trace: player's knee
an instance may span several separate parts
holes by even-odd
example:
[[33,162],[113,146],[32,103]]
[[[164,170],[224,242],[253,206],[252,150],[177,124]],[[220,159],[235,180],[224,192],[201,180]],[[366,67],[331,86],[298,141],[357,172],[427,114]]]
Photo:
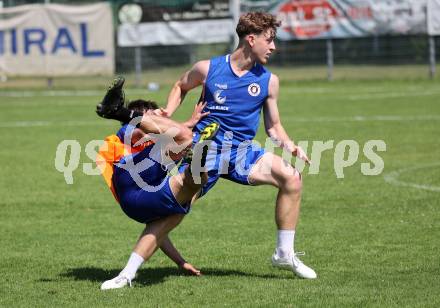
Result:
[[198,175],[194,177],[191,171],[191,167],[188,167],[185,171],[183,175],[183,185],[188,189],[195,191],[199,190],[201,186],[205,185],[206,184],[208,180],[208,176],[206,172],[203,172]]
[[201,186],[205,186],[203,185],[207,184],[208,180],[208,173],[206,172],[202,172],[201,175]]
[[293,193],[300,193],[302,189],[302,183],[301,174],[295,169],[294,168],[292,173],[286,173],[282,175],[280,185],[282,189]]
[[184,216],[183,214],[176,214],[169,216],[166,218],[166,222],[167,228],[171,230],[179,224],[182,220]]

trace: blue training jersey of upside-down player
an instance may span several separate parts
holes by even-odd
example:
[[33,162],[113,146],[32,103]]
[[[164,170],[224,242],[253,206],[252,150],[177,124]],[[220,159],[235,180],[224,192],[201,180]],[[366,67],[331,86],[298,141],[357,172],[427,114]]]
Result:
[[242,142],[248,140],[252,140],[255,136],[258,129],[261,110],[262,106],[268,95],[268,88],[271,72],[261,65],[257,63],[253,68],[244,75],[240,77],[236,75],[233,71],[229,60],[230,56],[226,55],[211,59],[208,73],[204,87],[204,94],[203,101],[208,103],[204,110],[211,112],[196,125],[196,129],[200,132],[206,125],[214,121],[220,123],[220,128],[214,140],[216,143],[221,144],[223,140],[225,132],[232,132],[232,145],[237,146]]

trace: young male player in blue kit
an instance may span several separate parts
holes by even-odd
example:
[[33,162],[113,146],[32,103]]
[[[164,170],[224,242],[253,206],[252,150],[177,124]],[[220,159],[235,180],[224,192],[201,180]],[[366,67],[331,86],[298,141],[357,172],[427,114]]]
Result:
[[[289,138],[281,123],[277,104],[279,88],[279,78],[264,67],[275,48],[274,40],[277,28],[280,24],[273,15],[259,12],[251,12],[240,17],[236,30],[239,37],[239,45],[232,54],[198,62],[176,82],[169,95],[167,105],[163,113],[170,117],[182,102],[187,92],[199,86],[203,85],[202,100],[207,103],[205,110],[211,113],[201,120],[194,129],[199,132],[210,122],[215,121],[220,124],[220,129],[213,141],[217,144],[217,150],[213,158],[208,156],[211,160],[208,169],[209,181],[202,189],[202,194],[206,193],[220,177],[245,185],[255,185],[270,184],[279,189],[276,201],[275,218],[278,230],[276,250],[272,257],[272,266],[290,269],[299,277],[312,279],[317,277],[315,271],[301,262],[294,250],[294,241],[295,231],[299,216],[302,184],[300,173],[293,167],[285,162],[280,156],[267,152],[260,148],[243,150],[239,145],[254,138],[258,128],[260,112],[263,108],[264,123],[267,134],[287,151],[309,163],[306,153]],[[221,153],[230,148],[230,154],[226,162]],[[196,133],[195,140],[199,138]]]
[[[188,263],[184,259],[170,241],[168,233],[177,226],[189,211],[192,202],[200,190],[202,184],[206,183],[207,175],[203,170],[206,152],[200,152],[200,182],[195,184],[194,177],[195,168],[186,167],[183,173],[173,176],[168,176],[167,165],[171,162],[179,161],[184,156],[192,141],[192,128],[206,113],[202,112],[204,105],[197,105],[190,119],[183,123],[178,123],[165,117],[154,115],[153,110],[158,109],[156,102],[138,100],[130,103],[125,109],[122,87],[124,82],[124,78],[117,78],[109,89],[102,103],[97,106],[97,112],[100,117],[118,120],[124,123],[117,133],[106,138],[105,143],[98,153],[97,163],[103,172],[103,176],[125,214],[138,222],[148,224],[140,236],[125,267],[117,277],[106,281],[101,286],[102,290],[121,288],[131,284],[139,267],[159,248],[182,269],[192,275],[200,275],[200,271]],[[208,139],[216,133],[211,131],[210,133],[203,136]],[[199,158],[194,152],[194,159]]]

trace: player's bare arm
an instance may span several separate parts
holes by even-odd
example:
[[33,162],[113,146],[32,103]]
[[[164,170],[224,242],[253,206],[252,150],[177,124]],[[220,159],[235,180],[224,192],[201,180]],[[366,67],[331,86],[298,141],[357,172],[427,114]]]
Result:
[[272,74],[269,83],[269,87],[268,96],[264,104],[263,109],[264,122],[265,128],[267,135],[273,139],[278,145],[284,148],[290,152],[294,155],[302,159],[308,163],[310,162],[307,156],[303,150],[299,147],[295,145],[294,141],[290,139],[283,126],[282,126],[278,108],[279,84],[279,78],[274,74]]
[[[209,114],[209,112],[203,112],[203,108],[207,105],[206,104],[198,104],[194,106],[194,110],[190,118],[186,121],[181,124],[191,130],[201,119]],[[151,139],[148,133],[143,130],[139,128],[134,128],[131,138],[131,145],[138,145]],[[154,115],[152,112],[148,111],[147,114],[148,119],[151,120],[155,124],[157,120],[161,117],[164,119],[165,123],[160,123],[164,121],[159,121],[158,125],[152,125],[156,127],[154,127],[154,131],[148,131],[151,133],[156,133],[157,135],[159,129],[168,129],[172,126],[165,126],[166,123],[170,122],[170,120],[161,116]],[[178,133],[174,138],[177,143],[180,144],[179,140],[186,136],[181,136],[180,137]],[[180,127],[175,127],[178,129]]]
[[169,94],[166,109],[167,116],[171,116],[183,101],[188,91],[189,91],[203,84],[204,83],[208,73],[210,60],[204,60],[196,63],[194,65],[189,71],[185,72],[182,76],[174,85]]
[[201,272],[191,264],[186,261],[181,255],[172,243],[168,235],[163,239],[160,249],[178,266],[178,267],[187,273],[191,275],[200,276]]

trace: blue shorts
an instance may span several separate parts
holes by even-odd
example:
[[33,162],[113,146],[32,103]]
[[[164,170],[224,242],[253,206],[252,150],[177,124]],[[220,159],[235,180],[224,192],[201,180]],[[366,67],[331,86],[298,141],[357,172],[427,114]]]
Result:
[[[208,153],[206,166],[208,171],[208,181],[202,188],[200,196],[202,196],[208,192],[215,184],[220,177],[243,185],[253,185],[249,181],[249,175],[252,168],[265,153],[265,150],[250,140],[245,147],[230,146],[230,151],[226,151],[220,147],[214,148],[211,146]],[[181,164],[179,168],[179,172],[182,173],[188,165],[186,164]],[[194,140],[198,140],[198,137],[196,133]]]
[[[165,168],[158,162],[150,158],[151,147],[148,147],[143,150],[129,157],[124,157],[119,163],[114,165],[113,183],[122,209],[127,216],[141,223],[148,223],[155,220],[175,214],[187,214],[190,210],[190,204],[179,204],[172,193],[169,183],[170,179]],[[138,167],[142,161],[145,169],[139,172],[134,172],[132,168],[125,169],[131,158]]]

